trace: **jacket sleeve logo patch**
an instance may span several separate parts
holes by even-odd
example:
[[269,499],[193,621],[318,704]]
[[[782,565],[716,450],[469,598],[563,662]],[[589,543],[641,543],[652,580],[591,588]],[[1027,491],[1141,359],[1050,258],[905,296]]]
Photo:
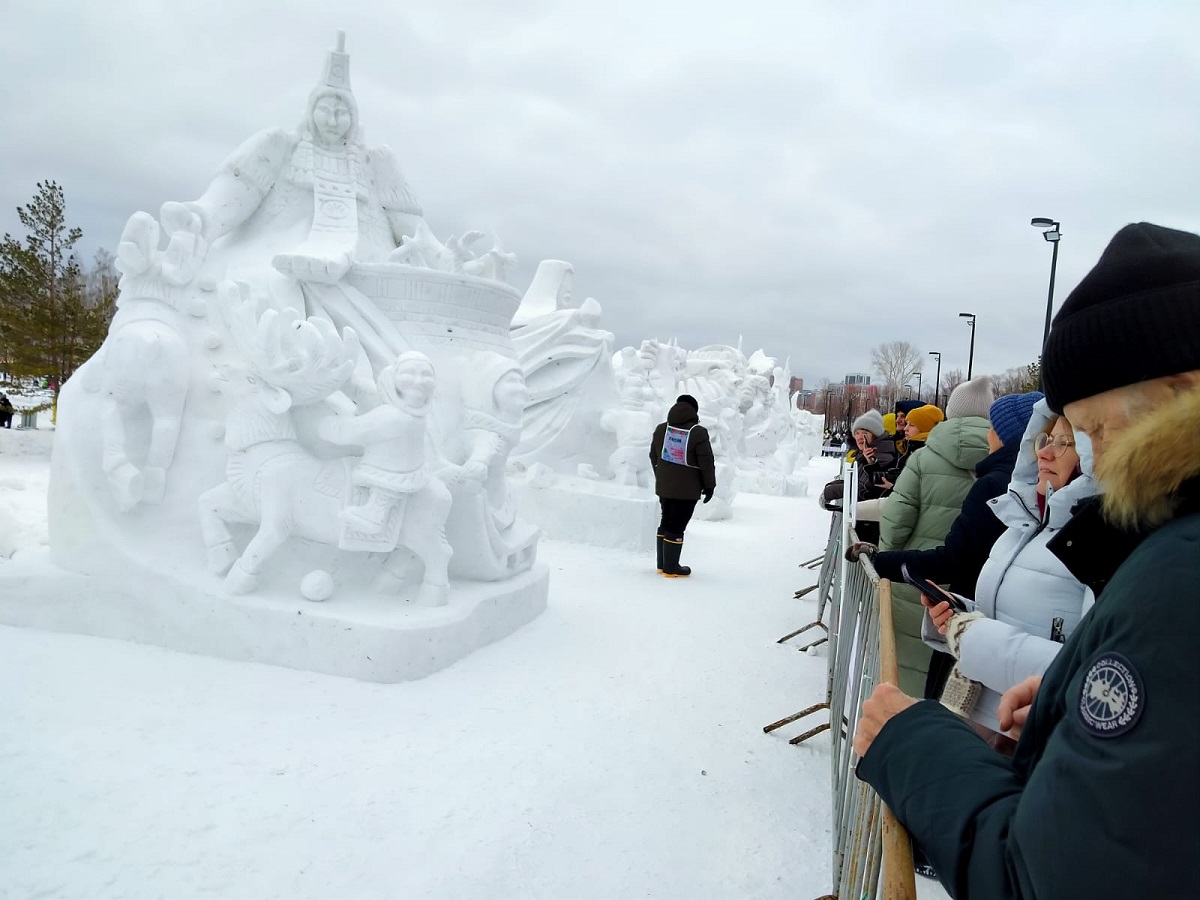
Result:
[[1096,737],[1109,738],[1121,735],[1132,729],[1140,718],[1145,702],[1142,679],[1130,661],[1120,654],[1107,651],[1101,653],[1092,664],[1084,677],[1076,709],[1080,723],[1086,731]]

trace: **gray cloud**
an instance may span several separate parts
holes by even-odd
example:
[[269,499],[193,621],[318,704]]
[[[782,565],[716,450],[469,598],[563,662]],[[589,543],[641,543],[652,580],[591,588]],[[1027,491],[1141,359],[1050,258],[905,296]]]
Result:
[[272,9],[214,0],[165,6],[82,3],[67,11],[29,2],[8,11],[2,45],[11,76],[0,83],[4,112],[0,229],[16,230],[15,210],[45,177],[65,184],[71,219],[85,230],[84,252],[114,245],[130,212],[197,195],[223,157],[256,129],[297,123],[336,27],[346,28],[355,84],[369,140],[393,146],[439,234],[494,228],[522,260],[513,280],[523,287],[540,258],[566,258],[576,266],[576,295],[597,297],[621,343],[674,335],[689,346],[738,340],[783,358],[809,380],[867,369],[871,345],[892,338],[944,353],[944,368],[965,367],[968,333],[958,311],[979,313],[976,370],[996,371],[1034,359],[1040,343],[1050,249],[1026,223],[1035,214],[1061,218],[1060,301],[1122,223],[1140,218],[1200,230],[1197,99],[1200,88],[1200,15],[1191,4],[1023,3],[967,8],[958,3],[858,4],[846,9],[795,3],[644,3],[440,2],[436,8],[390,9],[360,0],[339,5],[336,17],[301,3]]

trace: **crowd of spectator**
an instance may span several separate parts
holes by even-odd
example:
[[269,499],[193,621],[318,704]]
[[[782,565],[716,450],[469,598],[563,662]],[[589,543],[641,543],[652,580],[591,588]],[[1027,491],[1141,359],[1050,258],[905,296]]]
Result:
[[855,738],[859,776],[872,784],[910,831],[919,873],[937,876],[954,897],[1195,897],[1200,890],[1200,718],[1200,668],[1194,663],[1200,631],[1200,443],[1192,441],[1200,416],[1200,236],[1142,223],[1123,228],[1058,312],[1043,354],[1043,393],[994,395],[987,377],[960,384],[943,409],[904,401],[887,416],[873,409],[852,423],[859,495],[844,499],[840,479],[825,486],[820,502],[828,509],[856,503],[858,541],[847,549],[848,559],[870,558],[881,577],[891,578],[900,684],[882,684],[866,702]]

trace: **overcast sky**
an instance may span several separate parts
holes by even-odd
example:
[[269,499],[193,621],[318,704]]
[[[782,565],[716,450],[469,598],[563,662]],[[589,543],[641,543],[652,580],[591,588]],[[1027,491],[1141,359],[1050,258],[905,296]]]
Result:
[[8,0],[0,43],[7,73],[0,81],[0,230],[17,231],[16,207],[29,201],[39,179],[56,179],[66,188],[69,219],[84,229],[83,252],[115,247],[129,214],[198,196],[223,158],[249,135],[268,126],[295,126],[338,28],[344,29],[367,142],[390,144],[440,237],[474,228],[494,229],[521,260],[512,280],[523,291],[541,258],[573,262],[576,297],[595,296],[619,345],[675,336],[687,347],[737,341],[791,362],[808,381],[869,369],[869,350],[883,340],[902,339],[944,354],[943,369],[965,367],[969,333],[960,311],[979,314],[976,372],[1000,371],[1038,356],[1051,251],[1028,220],[1043,215],[1062,220],[1058,301],[1080,280],[1116,228],[1139,219],[1200,231],[1200,3],[1185,2],[892,3],[618,0],[576,3],[531,0],[258,4],[228,0],[55,4]]

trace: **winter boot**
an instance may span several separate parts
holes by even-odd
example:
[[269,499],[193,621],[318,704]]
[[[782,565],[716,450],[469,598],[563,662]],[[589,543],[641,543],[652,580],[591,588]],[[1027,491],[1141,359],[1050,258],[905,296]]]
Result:
[[657,568],[658,573],[662,574],[664,563],[664,535],[661,531],[657,533],[656,542]]
[[682,535],[669,534],[664,536],[663,543],[663,575],[668,578],[687,577],[692,573],[689,567],[680,565],[680,558],[683,546],[683,539]]

